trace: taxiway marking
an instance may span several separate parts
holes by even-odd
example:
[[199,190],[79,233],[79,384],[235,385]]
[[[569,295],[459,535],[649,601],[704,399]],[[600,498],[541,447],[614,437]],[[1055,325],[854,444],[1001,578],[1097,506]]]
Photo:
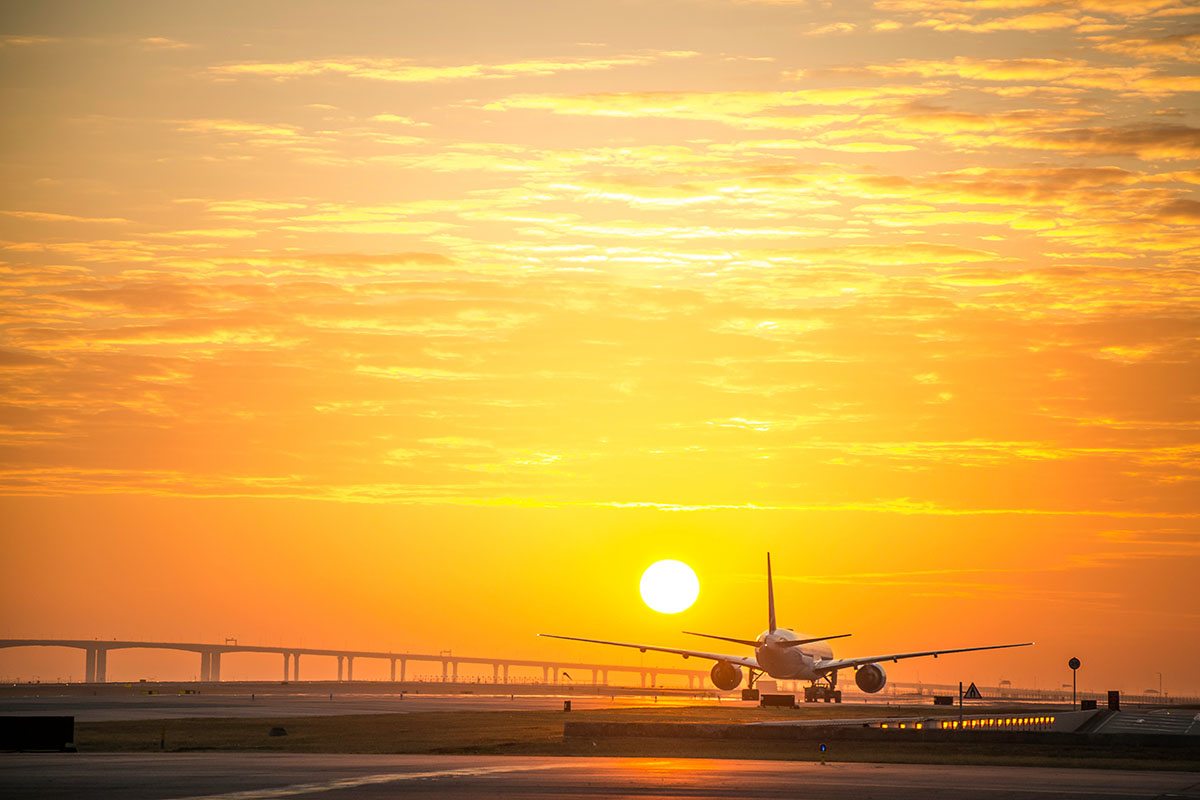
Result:
[[483,767],[400,773],[384,773],[319,782],[283,786],[279,787],[180,798],[176,800],[271,800],[281,798],[404,781],[446,778],[477,777],[495,774],[552,769],[559,768],[559,764]]

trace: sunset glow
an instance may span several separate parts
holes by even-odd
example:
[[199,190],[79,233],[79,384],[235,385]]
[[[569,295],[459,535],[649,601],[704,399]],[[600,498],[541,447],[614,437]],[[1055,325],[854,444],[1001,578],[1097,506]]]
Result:
[[[817,634],[852,632],[855,653],[1037,640],[1038,647],[896,665],[892,679],[1061,686],[1068,656],[1082,657],[1081,686],[1142,691],[1163,674],[1168,691],[1200,693],[1200,268],[1200,14],[1188,0],[699,0],[444,3],[9,3],[0,26],[0,77],[5,93],[0,168],[0,438],[0,604],[3,635],[258,642],[542,658],[638,658],[535,637],[539,630],[678,645],[679,619],[650,613],[633,590],[645,565],[670,552],[704,576],[705,596],[688,613],[692,629],[752,637],[766,625],[763,553],[772,552],[780,623]],[[194,658],[127,651],[108,665],[115,678],[191,676]],[[0,678],[79,674],[73,653],[0,652]],[[257,674],[249,657],[225,663],[226,676]]]

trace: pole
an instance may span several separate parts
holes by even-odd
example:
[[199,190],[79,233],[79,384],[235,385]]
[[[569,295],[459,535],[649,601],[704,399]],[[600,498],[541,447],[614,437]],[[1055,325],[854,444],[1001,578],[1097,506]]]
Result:
[[959,729],[962,730],[963,716],[963,686],[961,680],[959,683]]
[[1079,676],[1079,671],[1072,669],[1071,672],[1071,705],[1075,706],[1079,704],[1075,702],[1075,678]]

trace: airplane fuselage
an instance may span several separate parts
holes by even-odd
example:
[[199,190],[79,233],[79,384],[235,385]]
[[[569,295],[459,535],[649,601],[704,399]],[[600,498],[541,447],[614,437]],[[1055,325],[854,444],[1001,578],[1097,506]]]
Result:
[[804,634],[799,634],[789,629],[778,628],[773,631],[764,631],[758,638],[759,643],[755,649],[755,658],[764,671],[773,678],[784,679],[815,680],[818,676],[813,667],[814,663],[823,659],[832,658],[832,649],[828,643],[818,642],[790,647],[781,643],[803,639],[814,638]]

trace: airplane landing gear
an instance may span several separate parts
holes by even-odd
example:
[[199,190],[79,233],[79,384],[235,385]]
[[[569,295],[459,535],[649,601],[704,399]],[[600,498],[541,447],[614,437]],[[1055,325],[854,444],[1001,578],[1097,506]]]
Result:
[[742,690],[742,700],[747,701],[753,701],[757,702],[760,698],[759,690],[755,687],[755,683],[762,673],[749,668],[748,673],[748,681],[747,688]]
[[842,700],[842,692],[836,688],[837,684],[837,671],[812,682],[812,684],[804,689],[804,702],[832,702],[840,704]]

